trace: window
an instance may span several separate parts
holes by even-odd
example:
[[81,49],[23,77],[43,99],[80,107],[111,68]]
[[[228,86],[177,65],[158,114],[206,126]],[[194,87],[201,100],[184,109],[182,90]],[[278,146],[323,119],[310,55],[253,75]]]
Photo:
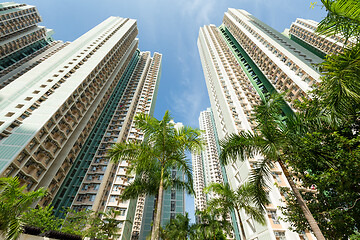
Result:
[[171,190],[171,199],[176,199],[176,190]]
[[116,183],[113,187],[113,191],[119,191],[119,189],[121,185],[117,184]]
[[268,213],[273,221],[274,224],[280,224],[280,223],[277,217],[276,210],[268,210]]
[[277,240],[286,240],[285,233],[286,232],[282,232],[274,231],[275,236]]
[[117,227],[121,229],[123,226],[123,222],[119,222],[117,226]]
[[89,197],[89,201],[92,202],[95,200],[95,196],[97,195],[93,194],[90,194]]
[[175,211],[176,203],[175,201],[171,201],[171,211]]
[[125,208],[121,208],[119,209],[120,215],[121,216],[125,216],[126,210]]
[[279,174],[275,173],[273,173],[273,175],[276,179],[278,183],[281,183],[282,182],[280,177]]

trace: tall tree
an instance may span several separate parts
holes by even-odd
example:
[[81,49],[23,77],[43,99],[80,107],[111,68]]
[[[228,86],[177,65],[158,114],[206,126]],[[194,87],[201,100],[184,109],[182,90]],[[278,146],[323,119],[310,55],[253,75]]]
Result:
[[299,205],[303,212],[314,234],[318,240],[323,240],[325,239],[316,221],[309,210],[292,177],[285,164],[287,157],[283,150],[287,146],[293,144],[289,133],[296,134],[297,128],[290,129],[287,124],[284,124],[282,114],[282,106],[284,102],[281,95],[273,95],[270,99],[255,107],[254,112],[254,117],[258,123],[253,132],[242,132],[230,135],[221,142],[222,151],[220,155],[220,162],[225,165],[238,159],[243,162],[248,158],[254,157],[261,154],[264,158],[258,162],[253,170],[249,179],[254,185],[256,194],[255,203],[260,207],[265,201],[263,192],[265,188],[269,188],[267,181],[271,171],[270,170],[274,163],[278,162],[281,167],[284,174],[287,179]]
[[36,191],[25,192],[26,185],[21,187],[18,178],[0,178],[0,230],[3,236],[4,235],[6,240],[14,240],[18,238],[22,231],[22,227],[23,223],[21,219],[21,214],[28,210],[31,204],[38,200],[45,195],[46,191],[42,188]]
[[[109,151],[108,155],[114,163],[124,160],[130,161],[128,171],[134,173],[137,177],[133,184],[129,188],[128,195],[123,195],[124,199],[134,196],[134,192],[138,195],[145,193],[153,193],[149,186],[157,185],[157,206],[151,240],[155,240],[159,239],[159,233],[164,190],[172,186],[182,187],[186,189],[190,192],[193,192],[192,185],[192,174],[190,162],[186,158],[185,151],[191,151],[193,148],[201,146],[200,135],[200,131],[186,126],[176,128],[168,111],[167,110],[162,120],[158,120],[151,116],[144,114],[140,114],[135,117],[135,126],[144,133],[144,140],[140,142],[117,143]],[[171,173],[173,169],[183,172],[186,178],[184,182],[180,178],[174,179]],[[143,185],[138,184],[143,182]]]
[[207,192],[211,191],[220,196],[209,201],[208,206],[210,208],[217,209],[221,209],[225,213],[229,213],[233,211],[237,214],[242,235],[242,239],[246,239],[245,230],[240,215],[240,211],[244,210],[246,214],[254,218],[258,222],[262,224],[266,223],[264,215],[265,211],[261,208],[250,205],[255,198],[254,193],[254,187],[251,183],[246,183],[242,185],[235,191],[231,189],[229,184],[224,184],[214,183],[205,189],[206,193]]

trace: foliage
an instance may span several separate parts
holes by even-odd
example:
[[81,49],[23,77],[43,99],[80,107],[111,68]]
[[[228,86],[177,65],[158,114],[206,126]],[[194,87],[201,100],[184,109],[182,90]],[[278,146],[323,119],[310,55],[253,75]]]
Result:
[[175,219],[171,219],[169,223],[165,226],[165,228],[161,230],[161,239],[166,240],[187,240],[190,236],[192,232],[192,227],[194,227],[190,224],[190,220],[188,216],[188,213],[186,211],[185,215],[179,214],[176,215]]
[[343,53],[336,55],[328,55],[325,61],[319,65],[320,72],[322,73],[322,80],[317,89],[315,96],[321,99],[320,104],[334,115],[346,115],[344,116],[351,115],[353,116],[360,112],[360,86],[359,82],[360,70],[360,43],[349,49],[344,49]]
[[253,169],[249,178],[254,187],[254,201],[259,208],[260,208],[269,202],[267,198],[266,189],[270,188],[267,181],[271,173],[270,170],[275,162],[282,158],[282,154],[281,147],[287,144],[286,131],[279,126],[282,122],[282,107],[284,103],[282,99],[282,95],[273,95],[270,99],[255,107],[254,112],[254,118],[258,123],[254,131],[255,132],[241,132],[238,134],[232,134],[230,135],[220,142],[222,149],[220,156],[221,163],[225,165],[232,161],[241,160],[239,161],[244,161],[248,158],[253,158],[260,154],[265,157],[260,160]]
[[[358,184],[360,181],[360,175],[359,171],[353,170],[360,168],[360,138],[358,134],[357,126],[352,123],[347,126],[342,122],[341,128],[329,125],[324,123],[314,128],[313,124],[305,127],[309,129],[302,137],[297,138],[297,150],[293,149],[284,149],[292,153],[289,160],[298,178],[302,179],[303,186],[309,188],[316,188],[316,192],[303,194],[305,200],[307,200],[308,206],[317,220],[325,235],[333,239],[337,239],[348,238],[355,230],[359,228],[360,218],[360,210],[358,201],[360,200],[360,189]],[[289,219],[299,215],[293,201],[290,200],[285,212]],[[304,227],[301,218],[296,219],[292,219],[296,228],[300,229]]]
[[61,228],[61,232],[72,234],[80,235],[84,237],[94,238],[101,239],[114,239],[119,236],[117,232],[118,232],[118,226],[121,221],[116,218],[119,214],[119,211],[112,209],[106,212],[95,212],[90,210],[78,211],[67,209],[66,217]]
[[42,233],[49,231],[58,231],[64,233],[86,237],[100,239],[113,239],[119,235],[117,233],[118,229],[118,224],[122,221],[115,219],[119,212],[112,209],[107,212],[95,212],[90,210],[76,211],[69,208],[64,210],[66,218],[64,220],[53,215],[53,207],[46,206],[48,207],[40,207],[30,210],[22,215],[22,221],[27,225],[34,227],[40,228]]
[[226,233],[230,233],[232,229],[231,223],[227,220],[225,215],[221,212],[220,212],[215,209],[211,209],[209,208],[204,211],[196,211],[196,214],[200,220],[198,224],[197,224],[192,227],[193,231],[192,236],[194,240],[212,240],[210,239],[226,240]]
[[286,207],[280,207],[281,210],[284,216],[279,218],[282,219],[287,222],[291,224],[291,226],[289,229],[295,232],[301,233],[309,229],[310,227],[304,215],[299,206],[293,193],[286,188],[283,188],[281,191],[287,195],[285,199],[286,199]]
[[320,23],[316,31],[327,36],[339,35],[344,37],[346,42],[349,38],[359,43],[360,31],[359,25],[360,21],[360,2],[357,0],[322,0],[323,5],[327,11],[327,15]]
[[27,225],[35,227],[40,228],[42,233],[52,230],[55,231],[59,231],[62,224],[62,219],[58,219],[57,217],[53,215],[53,207],[47,206],[45,207],[40,207],[33,209],[31,209],[23,214],[21,218],[25,225]]
[[248,181],[254,185],[254,201],[259,208],[263,207],[267,200],[265,190],[270,188],[268,180],[274,163],[278,162],[294,194],[299,205],[311,227],[314,234],[318,239],[324,239],[323,235],[317,223],[306,204],[299,190],[292,177],[292,173],[288,171],[286,162],[290,165],[291,152],[302,151],[297,145],[296,139],[303,134],[305,129],[298,125],[303,120],[296,115],[286,118],[282,117],[282,111],[284,102],[281,95],[273,95],[268,99],[264,99],[264,102],[254,108],[254,117],[258,123],[253,132],[241,132],[237,134],[230,135],[221,142],[222,151],[220,155],[220,159],[223,164],[227,164],[229,160],[234,161],[238,160],[244,161],[248,158],[253,158],[258,155],[263,156],[263,159],[259,159],[252,170]]
[[88,210],[82,211],[76,211],[68,208],[66,211],[67,212],[66,217],[63,223],[61,228],[61,232],[78,235],[83,235],[84,228],[85,230],[87,226],[88,221],[89,222],[92,211]]
[[[133,141],[125,143],[116,143],[108,153],[108,157],[115,163],[125,160],[129,162],[128,172],[132,174],[136,175],[136,179],[127,187],[121,196],[123,200],[134,198],[141,194],[157,195],[158,199],[158,203],[157,212],[155,216],[152,239],[158,239],[160,224],[162,199],[163,197],[163,191],[171,187],[185,188],[189,193],[193,193],[192,174],[190,162],[186,158],[185,151],[189,151],[196,147],[201,146],[199,130],[184,126],[184,127],[177,128],[172,120],[168,110],[161,121],[151,116],[144,114],[135,115],[135,127],[144,133],[144,140],[140,142],[138,141]],[[185,176],[185,180],[172,176],[172,170],[177,170],[183,172]]]
[[[102,216],[101,220],[99,225],[103,236],[102,238],[105,239],[116,239],[120,236],[118,233],[118,226],[121,222],[125,222],[122,220],[118,220],[117,217],[120,213],[120,211],[117,211],[113,209],[111,209],[111,210],[101,214]],[[95,237],[100,238],[99,234]],[[94,222],[90,225],[93,226]]]
[[21,220],[21,216],[24,212],[28,210],[29,206],[39,199],[45,195],[46,191],[42,188],[36,191],[25,192],[26,185],[21,187],[18,178],[0,178],[0,232],[4,235],[6,240],[17,239],[22,231],[23,224]]
[[[318,66],[322,74],[321,82],[315,87],[311,100],[306,100],[298,106],[297,120],[294,128],[302,129],[302,134],[293,138],[293,143],[283,150],[289,154],[288,162],[302,181],[304,187],[315,188],[313,192],[303,193],[304,198],[317,221],[325,236],[332,239],[347,239],[355,235],[360,226],[360,189],[359,185],[360,179],[360,174],[357,170],[360,166],[360,120],[359,116],[360,110],[360,83],[359,79],[360,71],[359,16],[359,1],[331,0],[333,1],[322,1],[328,12],[328,16],[322,22],[319,29],[320,33],[325,28],[328,35],[339,34],[353,40],[353,45],[336,55],[327,56],[326,60]],[[306,228],[301,214],[290,193],[288,199],[288,206],[282,210],[287,219],[293,221],[293,227],[299,232]]]
[[360,233],[358,232],[356,232],[356,233],[350,236],[350,240],[360,240]]
[[240,210],[244,210],[247,215],[252,217],[261,224],[265,225],[265,220],[264,213],[263,209],[258,207],[252,206],[252,202],[256,199],[256,189],[254,185],[250,183],[246,183],[240,186],[234,191],[231,189],[229,184],[224,184],[214,183],[205,189],[205,193],[211,191],[218,195],[219,197],[211,199],[208,203],[208,209],[216,209],[222,213],[225,218],[229,213],[234,211],[238,215],[240,222],[239,222],[242,233],[242,238],[246,238],[245,231],[242,222],[240,218]]
[[188,240],[186,239],[195,240],[226,240],[226,233],[228,233],[233,229],[230,223],[222,217],[222,213],[218,211],[213,211],[210,209],[203,211],[196,211],[196,215],[201,222],[194,224],[190,224],[190,220],[187,213],[184,215],[180,214],[176,215],[175,219],[171,219],[164,229],[161,229],[160,237],[164,240]]

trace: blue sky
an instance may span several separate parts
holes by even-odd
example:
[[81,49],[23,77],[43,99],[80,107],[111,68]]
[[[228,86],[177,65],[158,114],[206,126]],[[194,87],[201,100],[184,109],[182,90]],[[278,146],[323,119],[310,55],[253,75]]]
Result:
[[[159,52],[163,54],[162,74],[154,117],[161,118],[166,110],[170,110],[175,121],[179,121],[186,125],[198,128],[198,117],[200,112],[210,106],[209,100],[196,43],[200,26],[211,24],[220,25],[224,14],[229,7],[233,8],[244,9],[270,26],[281,32],[286,28],[298,17],[320,21],[325,15],[325,11],[318,6],[310,10],[310,0],[175,0],[104,0],[100,1],[90,0],[38,0],[32,1],[26,0],[21,2],[37,6],[39,12],[43,19],[42,25],[55,30],[54,38],[57,40],[70,41],[74,40],[110,16],[118,16],[138,19],[139,36],[139,48],[143,51]],[[191,215],[193,211],[193,200],[187,196],[186,206]]]

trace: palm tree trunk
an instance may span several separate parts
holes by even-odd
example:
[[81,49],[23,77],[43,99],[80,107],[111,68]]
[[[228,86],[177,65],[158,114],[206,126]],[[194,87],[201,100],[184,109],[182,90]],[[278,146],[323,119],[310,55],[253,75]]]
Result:
[[283,160],[278,159],[278,161],[281,167],[283,172],[289,183],[295,196],[298,203],[305,216],[305,217],[309,224],[317,240],[325,240],[325,238],[322,233],[317,223],[306,204],[294,182],[289,172],[282,161]]
[[162,168],[161,172],[161,176],[159,188],[157,203],[157,208],[155,217],[154,222],[151,238],[151,240],[158,240],[159,238],[160,226],[162,209],[163,195],[163,181],[164,169]]
[[239,222],[239,223],[241,230],[243,240],[246,240],[246,237],[244,228],[241,218],[239,209],[236,207],[235,208],[236,212],[238,216]]

